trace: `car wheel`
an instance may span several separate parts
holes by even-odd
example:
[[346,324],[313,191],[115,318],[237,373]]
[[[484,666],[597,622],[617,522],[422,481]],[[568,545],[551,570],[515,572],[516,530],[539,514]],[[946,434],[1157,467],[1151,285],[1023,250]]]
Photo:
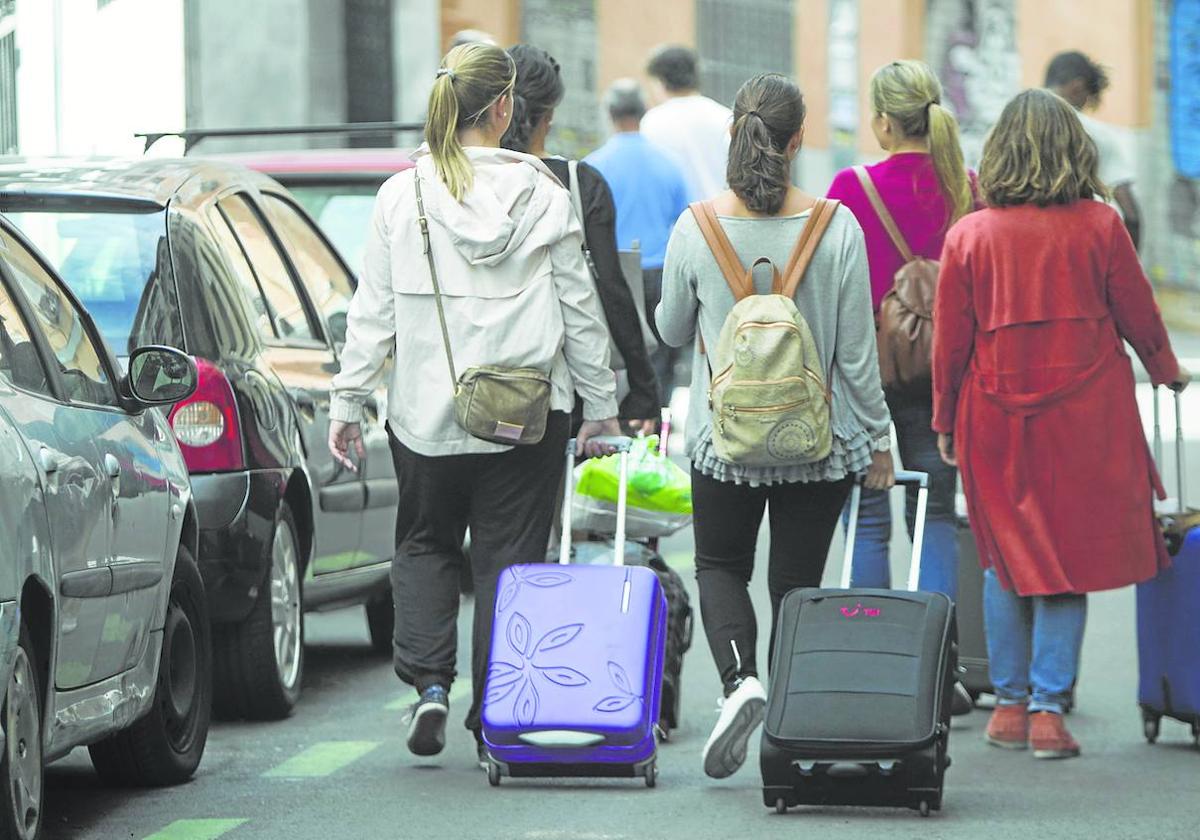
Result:
[[20,627],[19,644],[7,683],[3,709],[4,729],[7,737],[3,757],[0,761],[0,783],[4,788],[0,809],[0,837],[16,840],[34,840],[39,834],[42,820],[43,774],[41,695],[32,643],[23,622]]
[[295,518],[286,503],[282,508],[269,552],[265,583],[249,616],[241,623],[214,627],[214,694],[218,715],[224,718],[267,720],[281,719],[289,715],[300,695],[304,661],[302,592],[301,588],[302,566]]
[[364,604],[372,650],[381,654],[391,654],[393,650],[393,642],[395,618],[395,611],[393,598],[389,590]]
[[197,769],[205,749],[211,716],[212,647],[204,585],[196,564],[187,548],[181,545],[178,550],[164,622],[162,648],[152,704],[146,715],[126,729],[89,747],[92,762],[98,774],[107,782],[121,785],[162,786],[179,784],[190,779]]

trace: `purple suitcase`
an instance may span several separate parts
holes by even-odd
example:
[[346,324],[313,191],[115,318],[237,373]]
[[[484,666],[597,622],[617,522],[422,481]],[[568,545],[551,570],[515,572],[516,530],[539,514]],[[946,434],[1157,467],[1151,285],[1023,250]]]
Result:
[[560,564],[535,563],[512,566],[500,575],[482,716],[483,737],[489,753],[488,782],[497,786],[503,777],[643,777],[648,788],[656,785],[656,726],[659,719],[667,624],[667,604],[659,579],[650,568],[624,565],[624,532],[629,439],[611,439],[621,453],[614,565],[610,566],[570,566],[573,440],[568,443]]

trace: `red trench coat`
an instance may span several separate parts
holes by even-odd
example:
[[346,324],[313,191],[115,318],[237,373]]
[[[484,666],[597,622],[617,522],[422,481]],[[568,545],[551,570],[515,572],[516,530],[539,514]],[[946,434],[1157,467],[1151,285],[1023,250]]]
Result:
[[1086,200],[1063,206],[985,209],[967,216],[951,228],[944,247],[934,317],[934,430],[953,433],[970,517],[984,568],[994,568],[1004,586],[1023,596],[1097,591],[1129,585],[1152,577],[1169,562],[1154,515],[1152,493],[1164,496],[1136,406],[1132,366],[1120,339],[1130,342],[1156,384],[1170,382],[1179,370],[1148,281],[1117,212],[1102,203]]

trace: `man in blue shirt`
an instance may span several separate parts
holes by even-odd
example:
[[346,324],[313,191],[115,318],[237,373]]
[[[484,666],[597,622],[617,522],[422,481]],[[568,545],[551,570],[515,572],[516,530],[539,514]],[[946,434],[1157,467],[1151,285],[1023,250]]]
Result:
[[[686,210],[689,198],[686,182],[677,164],[668,154],[651,143],[640,133],[640,122],[647,109],[638,83],[630,78],[613,82],[605,98],[615,132],[606,143],[585,159],[604,176],[610,188],[616,209],[616,231],[619,248],[625,250],[640,247],[648,320],[657,337],[652,315],[661,295],[662,271],[668,241],[675,221]],[[653,359],[663,393],[663,405],[667,405],[675,381],[674,366],[680,352],[660,342]]]

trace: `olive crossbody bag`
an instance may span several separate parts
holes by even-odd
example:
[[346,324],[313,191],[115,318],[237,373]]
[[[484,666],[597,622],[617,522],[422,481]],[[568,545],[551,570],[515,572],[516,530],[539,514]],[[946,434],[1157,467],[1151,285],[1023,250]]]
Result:
[[457,376],[437,273],[421,191],[421,180],[418,175],[414,180],[424,252],[427,257],[442,336],[454,392],[454,405],[457,423],[472,436],[490,442],[509,445],[529,445],[539,443],[544,436],[551,401],[551,382],[547,374],[535,368],[486,365],[471,367]]

